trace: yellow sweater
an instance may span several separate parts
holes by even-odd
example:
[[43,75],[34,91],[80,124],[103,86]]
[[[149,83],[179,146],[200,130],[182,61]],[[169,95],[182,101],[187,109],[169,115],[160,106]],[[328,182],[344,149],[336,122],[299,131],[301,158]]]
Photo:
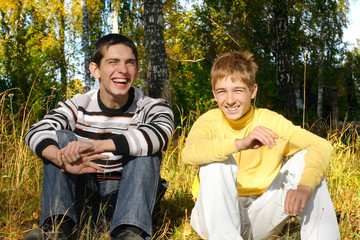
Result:
[[[182,152],[182,160],[185,164],[194,165],[201,165],[214,162],[220,162],[225,160],[232,154],[236,162],[239,167],[239,171],[237,175],[238,191],[239,196],[261,195],[272,182],[278,173],[281,167],[281,162],[283,157],[292,155],[301,150],[307,149],[308,151],[305,156],[305,165],[299,185],[304,185],[309,186],[313,189],[320,183],[330,159],[332,148],[331,144],[324,139],[298,126],[293,125],[290,121],[286,119],[281,115],[266,109],[253,108],[244,116],[240,120],[232,121],[226,118],[219,109],[215,109],[211,110],[199,117],[193,126],[189,134],[184,148]],[[264,126],[274,131],[279,137],[276,141],[276,146],[271,149],[267,146],[263,146],[258,149],[251,149],[238,152],[235,147],[235,140],[246,137],[256,126]],[[193,187],[193,192],[196,198],[200,180],[196,177]]]

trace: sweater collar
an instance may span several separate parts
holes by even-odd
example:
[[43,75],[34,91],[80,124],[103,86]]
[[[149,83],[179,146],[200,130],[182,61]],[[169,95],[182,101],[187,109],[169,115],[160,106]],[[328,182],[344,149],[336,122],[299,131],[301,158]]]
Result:
[[222,113],[222,118],[226,125],[235,130],[240,130],[244,128],[247,124],[253,120],[255,109],[253,106],[251,106],[249,111],[243,116],[240,119],[236,120],[231,120],[227,118],[225,114]]

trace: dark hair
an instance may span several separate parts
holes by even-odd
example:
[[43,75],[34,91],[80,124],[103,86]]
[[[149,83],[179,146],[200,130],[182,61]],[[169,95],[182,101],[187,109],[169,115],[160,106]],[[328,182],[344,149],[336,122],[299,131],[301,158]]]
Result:
[[93,57],[92,61],[96,63],[99,67],[100,65],[101,60],[104,56],[104,48],[108,49],[109,47],[113,45],[120,44],[127,46],[131,48],[135,57],[136,63],[137,65],[138,63],[138,54],[137,49],[133,41],[126,37],[120,34],[108,34],[99,39],[95,45],[94,51],[93,53]]

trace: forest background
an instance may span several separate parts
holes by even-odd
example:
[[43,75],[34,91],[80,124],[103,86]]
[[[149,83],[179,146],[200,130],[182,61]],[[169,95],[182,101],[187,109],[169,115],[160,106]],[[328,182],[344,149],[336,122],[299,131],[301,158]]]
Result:
[[[343,29],[348,25],[349,0],[217,0],[190,1],[168,0],[121,1],[115,0],[0,0],[0,146],[1,150],[0,209],[0,236],[11,239],[17,239],[38,220],[41,179],[41,162],[29,150],[23,142],[23,136],[30,125],[37,121],[60,101],[97,86],[97,81],[90,76],[88,69],[95,41],[106,33],[119,32],[135,41],[139,51],[140,73],[134,85],[143,89],[149,96],[166,98],[172,104],[176,117],[177,128],[169,148],[164,154],[162,175],[177,182],[170,186],[161,206],[160,222],[156,225],[157,238],[191,238],[192,234],[188,224],[188,216],[193,203],[190,194],[191,181],[197,169],[181,165],[179,155],[188,131],[195,119],[206,110],[215,106],[210,87],[210,69],[215,58],[223,52],[250,50],[259,66],[257,77],[259,92],[254,104],[258,107],[266,107],[283,114],[295,123],[331,141],[334,147],[333,162],[329,169],[329,185],[344,239],[360,238],[360,214],[358,208],[360,201],[360,170],[358,154],[359,140],[357,130],[359,123],[360,44],[350,49],[343,41]],[[89,238],[98,239],[98,235],[91,233]],[[284,238],[291,238],[293,233],[287,233]],[[293,239],[297,239],[297,230]]]

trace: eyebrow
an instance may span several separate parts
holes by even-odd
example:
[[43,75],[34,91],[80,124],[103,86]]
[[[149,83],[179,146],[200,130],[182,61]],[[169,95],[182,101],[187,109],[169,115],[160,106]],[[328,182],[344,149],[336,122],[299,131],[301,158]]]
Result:
[[[231,89],[235,90],[243,90],[247,88],[244,87],[236,87]],[[215,91],[226,90],[226,88],[216,88]]]
[[238,90],[246,90],[246,87],[236,87],[233,89]]
[[[115,61],[118,62],[122,60],[119,58],[111,58],[104,60],[107,62],[111,61]],[[136,62],[136,59],[134,58],[128,58],[130,59],[125,59],[125,62]]]
[[216,88],[215,91],[225,90],[225,88]]

